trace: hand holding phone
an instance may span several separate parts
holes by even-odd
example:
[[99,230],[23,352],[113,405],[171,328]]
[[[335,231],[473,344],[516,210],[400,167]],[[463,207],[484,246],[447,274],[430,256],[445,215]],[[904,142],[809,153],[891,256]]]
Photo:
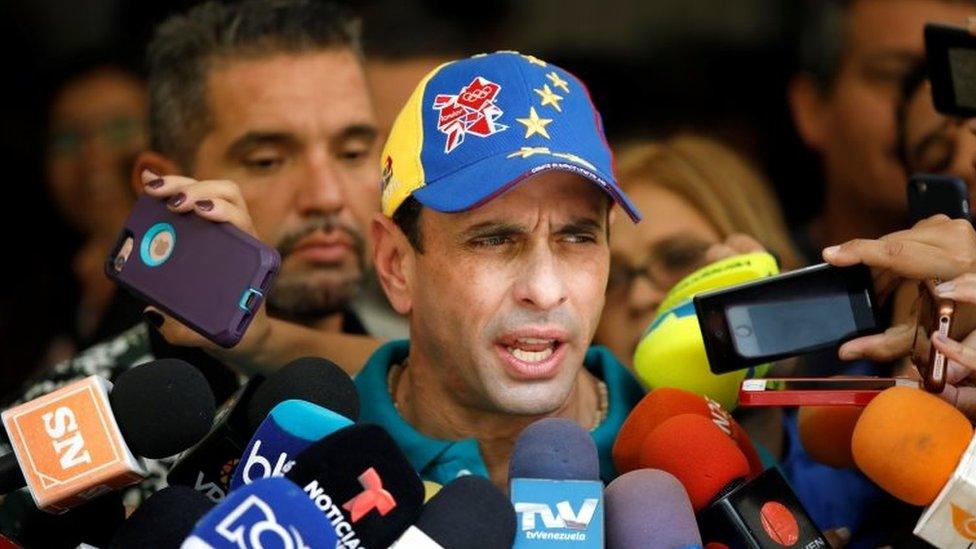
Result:
[[970,219],[969,189],[963,180],[956,177],[932,174],[916,173],[910,177],[907,188],[910,224],[914,224],[933,215],[943,214],[952,219]]
[[956,306],[953,300],[938,297],[935,287],[937,281],[927,280],[919,283],[919,297],[916,306],[916,326],[911,359],[921,375],[924,388],[929,392],[940,393],[944,390],[947,376],[948,358],[942,352],[931,345],[932,333],[938,333],[945,337],[956,339],[960,336],[955,320]]

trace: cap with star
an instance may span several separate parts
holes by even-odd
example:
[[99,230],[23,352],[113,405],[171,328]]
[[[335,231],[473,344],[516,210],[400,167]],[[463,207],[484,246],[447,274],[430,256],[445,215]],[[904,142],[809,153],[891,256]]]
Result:
[[424,77],[396,119],[381,156],[382,174],[382,212],[390,217],[410,195],[425,206],[441,212],[464,211],[479,206],[528,177],[550,169],[573,172],[595,183],[626,211],[635,223],[642,217],[618,185],[614,176],[612,155],[604,135],[601,118],[581,81],[562,69],[533,56],[512,52],[495,52],[443,64]]

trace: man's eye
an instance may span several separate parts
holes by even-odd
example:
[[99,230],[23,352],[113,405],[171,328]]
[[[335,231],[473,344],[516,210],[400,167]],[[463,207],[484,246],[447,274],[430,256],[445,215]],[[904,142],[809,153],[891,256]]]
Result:
[[358,148],[354,149],[348,149],[340,152],[339,157],[341,160],[348,161],[356,161],[364,159],[368,155],[369,151],[368,149],[363,149]]
[[498,235],[499,236],[489,236],[478,238],[473,241],[474,246],[487,248],[490,247],[498,247],[509,243],[512,241],[510,237]]
[[244,158],[244,164],[248,169],[256,171],[272,171],[280,167],[284,162],[284,158],[280,156],[264,155],[255,155],[255,156]]
[[592,234],[584,233],[577,233],[573,234],[569,234],[564,237],[564,240],[570,243],[576,244],[580,244],[593,243],[597,241],[596,237]]

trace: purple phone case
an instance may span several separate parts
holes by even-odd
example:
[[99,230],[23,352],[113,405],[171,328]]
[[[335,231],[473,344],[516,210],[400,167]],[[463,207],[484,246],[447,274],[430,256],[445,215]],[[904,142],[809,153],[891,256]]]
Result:
[[[143,300],[161,309],[210,340],[224,347],[232,347],[240,340],[271,286],[280,266],[280,256],[277,251],[228,223],[214,223],[192,213],[178,214],[168,210],[163,200],[143,195],[138,198],[117,242],[110,253],[105,268],[108,277]],[[174,243],[168,255],[156,264],[148,245],[159,231],[171,232]],[[133,249],[121,272],[114,271],[113,261],[126,236],[133,236]]]

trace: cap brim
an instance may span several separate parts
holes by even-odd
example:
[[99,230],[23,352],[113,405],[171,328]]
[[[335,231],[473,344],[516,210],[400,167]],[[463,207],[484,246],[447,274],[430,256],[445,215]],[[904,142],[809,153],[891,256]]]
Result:
[[627,213],[634,223],[640,222],[642,216],[633,203],[617,185],[612,178],[579,164],[568,161],[556,161],[549,155],[533,155],[539,158],[511,158],[512,153],[500,153],[460,169],[449,175],[416,190],[411,194],[423,205],[440,212],[450,213],[465,211],[482,205],[528,178],[543,172],[556,170],[574,173],[594,183]]

